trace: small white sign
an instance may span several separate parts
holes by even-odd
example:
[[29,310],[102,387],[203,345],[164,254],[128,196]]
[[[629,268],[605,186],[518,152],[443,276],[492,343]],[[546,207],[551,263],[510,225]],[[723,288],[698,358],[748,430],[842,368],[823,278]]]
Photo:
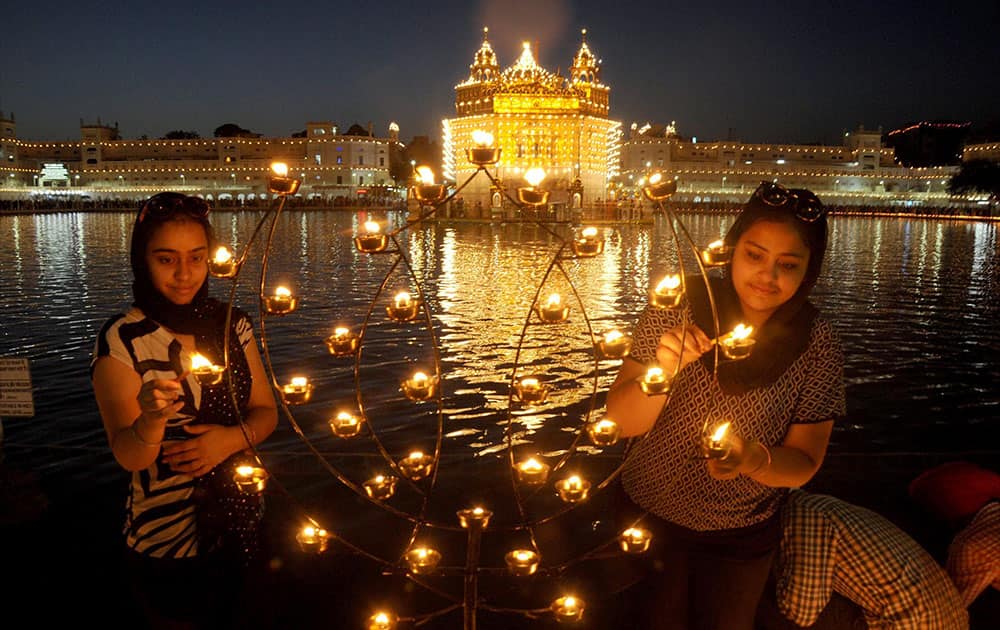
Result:
[[0,417],[13,416],[32,417],[35,413],[29,363],[26,358],[10,358],[0,357]]

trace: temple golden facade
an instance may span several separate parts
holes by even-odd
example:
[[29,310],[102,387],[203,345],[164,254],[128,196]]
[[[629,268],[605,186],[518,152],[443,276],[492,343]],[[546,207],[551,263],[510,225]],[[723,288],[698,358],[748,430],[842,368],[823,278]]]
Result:
[[[550,204],[557,207],[580,207],[608,197],[609,185],[620,169],[621,122],[609,119],[610,87],[600,82],[600,62],[588,46],[584,29],[580,47],[573,60],[568,78],[539,67],[529,43],[524,43],[520,56],[513,65],[503,70],[484,30],[483,41],[473,60],[468,78],[456,85],[456,117],[443,121],[444,178],[462,184],[479,168],[466,159],[466,149],[475,146],[472,133],[479,130],[493,135],[495,146],[501,150],[499,163],[489,167],[509,194],[524,183],[523,176],[528,169],[541,168],[547,173],[541,188],[551,191]],[[504,198],[486,177],[478,176],[461,193],[466,207],[501,208]]]

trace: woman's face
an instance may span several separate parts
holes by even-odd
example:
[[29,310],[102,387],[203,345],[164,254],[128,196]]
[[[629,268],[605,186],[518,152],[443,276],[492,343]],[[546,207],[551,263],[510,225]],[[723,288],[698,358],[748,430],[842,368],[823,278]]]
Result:
[[208,244],[205,229],[199,223],[189,220],[172,220],[166,222],[155,231],[147,246],[146,261],[153,285],[162,295],[175,304],[182,305],[190,303],[206,280],[208,272],[207,262]]
[[739,297],[744,315],[752,326],[760,327],[782,305],[794,295],[803,281],[808,265],[810,252],[796,229],[787,223],[761,220],[755,223],[741,235],[736,244],[731,267],[734,287]]

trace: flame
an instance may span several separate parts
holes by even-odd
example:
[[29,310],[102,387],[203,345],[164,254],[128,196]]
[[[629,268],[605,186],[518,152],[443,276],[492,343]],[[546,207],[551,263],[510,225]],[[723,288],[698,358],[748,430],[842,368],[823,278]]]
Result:
[[335,337],[340,338],[347,337],[350,333],[350,329],[345,327],[337,327],[334,331]]
[[581,232],[581,236],[584,238],[593,238],[597,236],[598,232],[597,228],[592,226],[584,228]]
[[648,181],[650,185],[655,185],[659,183],[663,178],[661,173],[657,172],[649,176]]
[[291,297],[291,291],[287,288],[283,286],[278,286],[274,293],[275,297]]
[[526,171],[523,178],[533,187],[537,187],[545,179],[546,175],[545,171],[541,168],[535,167]]
[[293,377],[289,383],[294,387],[306,387],[308,384],[308,379],[305,377],[298,376],[300,377]]
[[647,532],[645,530],[638,528],[627,528],[623,533],[624,536],[630,539],[635,542],[641,542],[645,540],[647,536]]
[[535,472],[539,471],[543,469],[543,465],[539,461],[534,458],[530,458],[520,464],[520,470],[528,472]]
[[710,250],[715,250],[724,248],[724,241],[720,239],[713,242],[709,244],[707,248]]
[[618,340],[624,337],[623,333],[617,330],[612,330],[605,334],[604,339],[606,343],[613,343]]
[[341,411],[336,417],[337,421],[343,424],[355,424],[357,421],[356,417],[350,413],[345,411]]
[[595,429],[599,432],[611,432],[617,427],[617,423],[611,420],[606,419],[602,419],[596,423]]
[[523,562],[527,562],[533,558],[534,552],[527,550],[518,550],[514,552],[514,557],[519,561]]
[[408,455],[408,459],[418,461],[424,458],[424,453],[421,451],[413,451]]
[[526,377],[520,380],[520,384],[522,388],[529,389],[535,389],[539,387],[539,379],[532,377]]
[[195,370],[207,368],[212,368],[212,363],[208,359],[199,353],[195,353],[191,355],[191,369]]
[[369,220],[364,222],[363,226],[366,233],[373,234],[379,234],[381,227],[378,222]]
[[287,177],[288,173],[288,167],[286,163],[280,162],[273,162],[271,165],[271,169],[274,174],[280,177]]
[[711,437],[712,443],[721,443],[725,437],[730,425],[730,422],[725,422],[717,427]]
[[494,140],[494,136],[488,132],[480,130],[473,130],[472,135],[473,143],[478,147],[487,148],[493,146]]
[[412,381],[415,386],[422,386],[426,385],[428,381],[428,375],[420,371],[419,371],[414,373],[412,377]]
[[418,177],[422,183],[426,185],[430,185],[434,184],[434,175],[433,171],[430,167],[426,166],[420,166],[416,168],[417,174],[418,172]]
[[473,514],[474,514],[478,516],[483,514],[485,512],[484,508],[480,507],[476,507],[472,509]]
[[650,383],[655,382],[662,382],[664,379],[664,374],[663,369],[657,366],[653,366],[648,368],[645,375],[645,381]]
[[568,490],[580,490],[582,487],[582,479],[577,475],[572,475],[565,480],[564,484],[564,488]]
[[411,297],[409,293],[405,291],[401,291],[394,296],[395,307],[399,308],[408,308],[411,303]]
[[732,340],[742,340],[748,338],[752,334],[753,330],[753,326],[746,326],[740,322],[729,335]]
[[673,274],[664,277],[656,287],[655,290],[656,293],[669,293],[680,287],[681,279],[678,274]]
[[557,293],[552,293],[548,298],[545,307],[553,309],[561,307],[561,296]]
[[254,472],[254,467],[247,465],[242,465],[237,467],[236,471],[239,476],[248,478],[252,476]]
[[374,477],[374,482],[379,483],[379,484],[384,483],[385,479],[384,475],[379,474]]
[[217,263],[225,263],[231,260],[233,256],[232,252],[228,248],[224,246],[219,246],[215,252],[214,257],[214,261]]

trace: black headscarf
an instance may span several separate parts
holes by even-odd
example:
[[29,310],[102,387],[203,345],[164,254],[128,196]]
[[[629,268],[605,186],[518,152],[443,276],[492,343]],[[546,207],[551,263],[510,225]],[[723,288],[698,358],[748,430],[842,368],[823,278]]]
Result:
[[[773,384],[807,348],[813,321],[819,312],[807,298],[819,277],[827,242],[827,223],[822,204],[812,192],[802,189],[791,189],[787,202],[777,206],[768,204],[755,192],[727,233],[724,242],[734,248],[743,233],[759,221],[783,222],[794,227],[809,250],[810,255],[803,281],[794,295],[774,312],[764,325],[753,334],[756,342],[749,358],[727,362],[719,351],[718,381],[726,394],[742,394],[748,390]],[[727,333],[743,320],[742,306],[733,285],[730,262],[721,278],[713,277],[709,279],[719,316],[720,333]],[[715,335],[711,306],[702,278],[689,278],[686,284],[695,323],[710,336]],[[702,359],[707,369],[713,370],[717,352],[713,350],[704,354]],[[818,218],[803,220],[796,213],[806,204],[811,215],[818,214]]]

